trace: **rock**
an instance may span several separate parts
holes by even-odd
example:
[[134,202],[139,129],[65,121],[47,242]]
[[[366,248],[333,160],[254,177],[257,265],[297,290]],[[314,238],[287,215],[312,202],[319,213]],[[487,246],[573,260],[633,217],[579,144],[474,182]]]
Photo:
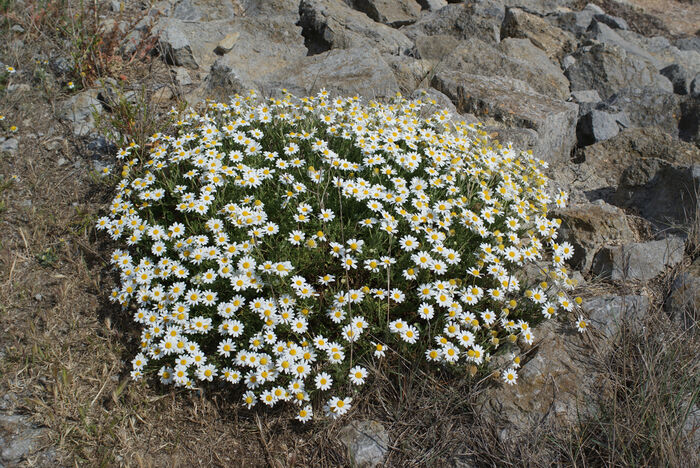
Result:
[[418,19],[421,9],[420,5],[413,0],[353,0],[354,7],[359,10],[365,13],[371,18],[376,21],[396,28],[405,25],[413,23]]
[[359,468],[373,468],[379,465],[383,464],[389,445],[390,441],[388,433],[383,425],[377,421],[369,420],[370,421],[353,421],[341,429],[339,436],[340,440],[346,448],[352,467]]
[[211,70],[204,83],[204,95],[225,98],[238,92],[245,92],[251,89],[262,89],[267,82],[268,77],[281,69],[306,57],[307,50],[303,43],[300,28],[290,23],[283,17],[270,16],[266,18],[250,17],[240,18],[229,27],[229,35],[237,34],[235,46],[231,51],[216,59],[211,66]]
[[616,30],[615,34],[626,42],[644,50],[647,59],[650,57],[653,64],[657,69],[676,63],[680,64],[692,73],[700,72],[700,51],[692,50],[682,50],[676,47],[665,37],[658,36],[654,37],[647,37],[632,31]]
[[410,94],[419,87],[428,85],[427,80],[435,63],[431,61],[415,59],[407,56],[382,55],[382,59],[390,67],[401,92],[406,94]]
[[562,70],[566,71],[569,67],[576,63],[576,62],[575,58],[571,55],[565,55],[560,62]]
[[449,69],[469,74],[517,79],[526,82],[536,91],[541,94],[564,100],[568,98],[570,93],[567,79],[558,67],[550,62],[546,54],[541,50],[537,48],[527,39],[506,38],[495,46],[489,44],[476,38],[471,38],[465,41],[450,54],[437,69],[445,70]]
[[678,123],[678,134],[679,138],[685,141],[691,142],[700,148],[700,99],[697,97],[693,97],[688,99],[682,100],[680,108],[681,114]]
[[312,55],[324,52],[331,49],[345,49],[362,47],[367,48],[374,48],[381,53],[387,54],[400,55],[407,53],[413,48],[412,42],[400,31],[374,21],[364,14],[351,8],[340,0],[302,0],[299,6],[300,22],[308,54]]
[[507,37],[529,39],[532,44],[541,49],[546,53],[549,58],[556,62],[566,54],[570,52],[574,49],[576,42],[572,34],[556,27],[539,16],[534,15],[517,8],[507,8],[505,17],[501,27],[500,34],[501,40]]
[[588,318],[593,329],[603,334],[608,341],[612,340],[619,332],[623,325],[630,326],[636,326],[641,324],[650,307],[650,302],[648,296],[636,295],[630,295],[622,296],[609,295],[591,298],[583,302],[582,307],[585,317]]
[[596,90],[579,90],[577,91],[572,91],[571,96],[574,102],[581,103],[597,103],[601,101],[601,98]]
[[693,79],[689,87],[689,93],[691,97],[691,98],[696,99],[700,97],[700,74],[697,74]]
[[630,121],[625,112],[621,112],[613,113],[602,110],[592,110],[580,118],[577,124],[577,140],[579,146],[585,146],[609,139],[618,134],[621,128],[626,128],[630,127]]
[[61,77],[70,74],[74,67],[74,60],[70,57],[58,56],[50,59],[49,65],[51,69],[55,75]]
[[627,114],[633,126],[644,127],[657,126],[676,138],[679,136],[679,124],[683,115],[681,107],[683,100],[677,95],[653,87],[641,88],[634,88],[630,87],[617,92],[607,99],[606,104],[623,111]]
[[[565,74],[571,83],[571,90],[595,89],[604,100],[624,88],[631,87],[641,88],[646,87],[656,88],[665,91],[672,92],[672,87],[669,81],[658,73],[652,65],[637,56],[629,54],[616,46],[598,43],[593,45],[578,49],[573,55],[576,60],[575,64],[566,69]],[[634,117],[628,112],[630,119]]]
[[18,141],[16,138],[12,138],[4,139],[4,137],[0,143],[0,153],[15,153],[18,149]]
[[196,70],[199,66],[195,58],[188,37],[184,34],[182,23],[179,19],[170,18],[160,33],[159,40],[159,46],[161,49],[161,55],[165,58],[166,62],[172,65],[188,67]]
[[[486,418],[498,422],[499,438],[503,443],[517,434],[522,434],[544,424],[574,424],[597,410],[594,406],[589,404],[591,397],[590,392],[598,390],[602,377],[599,370],[587,356],[610,348],[622,322],[640,322],[649,308],[648,297],[631,295],[627,296],[601,296],[584,301],[583,307],[594,334],[584,336],[565,332],[572,325],[562,325],[555,320],[546,321],[534,328],[535,343],[530,349],[535,350],[525,357],[519,372],[517,385],[502,385],[480,394],[478,403]],[[497,360],[497,354],[492,361]]]
[[624,19],[614,16],[603,13],[601,14],[595,14],[593,18],[596,22],[602,23],[613,29],[627,30],[629,27],[627,23]]
[[543,17],[566,6],[573,6],[574,2],[570,0],[504,0],[505,7],[518,8]]
[[574,248],[574,254],[568,263],[575,269],[587,273],[597,252],[605,245],[634,242],[637,238],[636,232],[624,212],[619,208],[599,200],[593,203],[577,205],[572,205],[566,208],[554,210],[553,215],[562,220],[560,231],[560,238],[571,243]]
[[598,276],[616,281],[636,280],[647,281],[652,279],[664,272],[666,268],[675,266],[682,260],[684,252],[684,240],[678,237],[670,237],[665,239],[649,242],[628,244],[620,246],[606,247],[597,253],[593,260],[591,271]]
[[101,103],[98,98],[99,91],[94,89],[82,92],[71,97],[62,105],[59,111],[59,118],[68,121],[71,125],[75,136],[84,136],[90,133],[94,128],[95,122],[93,112],[101,113],[103,108]]
[[360,48],[345,50],[332,50],[321,54],[305,57],[269,76],[265,81],[265,90],[271,93],[283,88],[299,96],[313,94],[324,88],[331,94],[358,95],[368,99],[385,96],[393,96],[399,89],[398,85],[392,71],[379,54],[372,49]]
[[13,32],[16,33],[21,34],[25,32],[25,30],[21,25],[17,24],[15,24],[9,29]]
[[180,86],[185,86],[189,85],[193,83],[193,81],[187,69],[180,67],[178,67],[170,71],[174,72],[174,79],[176,84]]
[[692,328],[697,321],[700,320],[700,258],[697,258],[687,269],[683,269],[673,281],[670,293],[665,304],[665,308],[672,318],[678,322],[686,329]]
[[694,36],[686,37],[679,38],[674,41],[674,45],[680,50],[693,51],[700,52],[700,37]]
[[643,159],[635,162],[623,172],[617,189],[613,198],[616,205],[637,210],[642,217],[650,221],[657,230],[687,235],[691,226],[697,221],[697,215],[700,211],[700,200],[697,196],[700,192],[700,164],[695,164],[691,166],[681,166],[673,165],[660,159]]
[[458,111],[472,113],[479,117],[486,116],[492,117],[506,125],[531,129],[538,133],[537,147],[533,150],[537,156],[547,161],[568,161],[575,142],[575,128],[578,109],[576,104],[556,100],[540,94],[523,82],[512,78],[488,77],[451,70],[437,72],[432,79],[431,85],[449,97],[457,107]]
[[494,44],[500,42],[500,28],[505,15],[505,10],[502,4],[494,0],[471,0],[460,4],[452,4],[423,16],[413,25],[403,27],[399,30],[414,41],[419,35],[449,35],[459,39],[478,38],[483,41]]
[[678,64],[672,64],[660,70],[660,73],[671,81],[674,93],[682,95],[688,94],[692,78],[687,70]]
[[581,36],[588,29],[596,14],[604,14],[604,11],[594,4],[588,4],[582,11],[557,11],[551,10],[546,13],[552,13],[545,17],[556,26],[577,36]]
[[0,453],[0,463],[3,462],[14,465],[20,462],[37,451],[40,448],[41,440],[44,434],[44,430],[32,426],[25,416],[15,415],[0,414],[0,433],[2,436],[3,442]]
[[[417,89],[410,95],[411,99],[419,100],[427,105],[423,106],[420,111],[420,117],[427,118],[440,111],[446,110],[452,115],[459,120],[465,120],[462,115],[461,117],[456,108],[449,98],[449,97],[433,88],[425,88],[421,89]],[[476,121],[475,117],[473,121],[467,123],[472,123]]]
[[232,32],[234,33],[227,34],[217,45],[213,52],[219,55],[223,55],[233,49],[234,45],[235,45],[236,41],[240,35],[240,32]]
[[122,1],[116,0],[111,0],[110,3],[110,11],[115,12],[121,12],[124,7],[124,3]]
[[429,60],[436,62],[440,62],[452,53],[459,45],[461,41],[453,36],[442,34],[435,35],[423,35],[417,36],[415,40],[416,54],[418,58]]
[[423,9],[431,11],[436,11],[446,6],[449,3],[445,0],[417,0],[417,2],[421,7]]

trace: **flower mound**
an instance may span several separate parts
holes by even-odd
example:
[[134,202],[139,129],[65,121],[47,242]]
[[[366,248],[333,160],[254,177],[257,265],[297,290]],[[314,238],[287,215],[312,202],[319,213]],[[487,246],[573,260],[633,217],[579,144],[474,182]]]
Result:
[[[330,98],[324,92],[300,100],[286,93],[282,99],[260,102],[256,96],[234,97],[230,104],[209,104],[204,114],[187,111],[176,124],[173,136],[156,134],[147,153],[133,145],[118,152],[125,164],[109,216],[100,219],[97,226],[127,246],[114,252],[112,260],[120,272],[120,287],[112,292],[113,299],[132,312],[142,331],[141,351],[133,361],[133,379],[155,371],[164,384],[193,387],[204,381],[219,380],[244,385],[243,401],[249,408],[258,403],[271,406],[285,400],[298,405],[298,420],[312,419],[311,395],[322,393],[325,413],[336,418],[351,409],[352,385],[361,386],[372,377],[365,366],[396,351],[410,359],[420,355],[437,365],[471,367],[484,364],[503,340],[533,342],[530,323],[576,307],[564,291],[573,287],[562,262],[572,254],[571,245],[556,242],[558,222],[546,218],[548,204],[564,205],[566,194],[548,195],[541,162],[526,153],[491,144],[478,126],[451,123],[449,113],[440,110],[427,119],[427,103],[396,98],[393,102],[361,104],[358,98]],[[521,272],[528,261],[540,266],[543,276],[536,285],[525,285]],[[501,375],[509,385],[517,381],[518,357]]]

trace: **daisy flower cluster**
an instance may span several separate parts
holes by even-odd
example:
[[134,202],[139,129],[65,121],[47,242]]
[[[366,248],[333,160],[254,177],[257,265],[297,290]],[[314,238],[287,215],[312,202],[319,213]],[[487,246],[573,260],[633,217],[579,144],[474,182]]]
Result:
[[[96,226],[122,245],[110,257],[121,278],[111,297],[132,314],[141,331],[141,349],[132,362],[134,379],[156,373],[162,383],[191,388],[213,380],[239,384],[245,406],[273,406],[284,401],[297,406],[297,420],[308,421],[321,411],[333,418],[348,412],[358,388],[371,380],[370,364],[394,353],[422,357],[438,366],[483,366],[503,341],[533,343],[532,324],[577,307],[567,291],[574,287],[564,263],[574,252],[570,244],[556,240],[559,221],[547,218],[548,206],[566,204],[566,193],[549,194],[542,170],[545,164],[530,154],[492,143],[478,126],[452,122],[447,111],[439,111],[424,119],[426,102],[398,97],[387,103],[362,103],[358,97],[332,98],[323,90],[317,95],[299,99],[285,92],[281,98],[261,100],[254,94],[233,97],[229,103],[208,103],[202,113],[190,109],[179,115],[171,134],[154,134],[147,149],[133,144],[118,152],[123,167],[110,212]],[[542,275],[531,285],[521,273],[528,262],[539,266]],[[501,375],[508,384],[516,383],[518,358]]]

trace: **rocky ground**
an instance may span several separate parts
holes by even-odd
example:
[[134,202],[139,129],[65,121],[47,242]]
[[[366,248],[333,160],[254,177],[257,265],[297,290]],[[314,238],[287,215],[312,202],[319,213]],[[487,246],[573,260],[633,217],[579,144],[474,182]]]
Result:
[[[695,0],[606,0],[587,3],[577,0],[202,0],[140,1],[0,0],[0,116],[0,362],[0,466],[136,465],[141,466],[377,466],[696,466],[700,465],[700,343],[698,321],[700,298],[700,6]],[[396,94],[427,97],[452,110],[456,119],[482,122],[493,138],[533,152],[547,161],[554,186],[569,191],[572,205],[554,213],[563,220],[562,236],[578,249],[571,262],[593,330],[581,337],[553,320],[536,331],[537,343],[526,351],[517,387],[504,388],[487,378],[428,373],[417,363],[397,363],[397,369],[387,369],[349,419],[298,427],[286,415],[245,411],[222,389],[193,395],[130,382],[127,375],[135,338],[126,318],[105,299],[113,280],[105,259],[108,246],[93,231],[94,220],[111,199],[111,188],[95,174],[113,163],[117,146],[131,140],[145,146],[149,134],[167,127],[167,110],[254,89],[268,97],[283,88],[301,96],[320,90],[379,99]]]

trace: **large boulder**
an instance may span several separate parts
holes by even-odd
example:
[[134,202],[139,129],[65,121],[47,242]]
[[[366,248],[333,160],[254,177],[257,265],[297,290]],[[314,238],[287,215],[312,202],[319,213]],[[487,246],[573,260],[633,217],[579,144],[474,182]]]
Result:
[[611,139],[589,146],[577,149],[576,158],[581,171],[586,172],[583,176],[586,180],[586,189],[591,189],[616,186],[625,169],[631,166],[641,159],[656,158],[680,165],[687,165],[700,162],[700,149],[693,145],[675,139],[658,127],[625,129]]
[[671,93],[673,89],[669,80],[658,73],[654,66],[638,56],[629,54],[619,47],[601,43],[579,48],[572,56],[576,62],[566,69],[565,73],[571,84],[571,90],[582,90],[595,89],[604,100],[617,92],[628,87],[643,88],[647,87],[654,88]]
[[617,35],[627,42],[642,48],[652,59],[653,64],[659,69],[671,64],[676,63],[680,64],[690,71],[696,73],[700,72],[700,50],[691,49],[687,50],[680,49],[671,43],[667,38],[660,36],[650,37],[631,31],[626,31],[616,30]]
[[637,210],[641,216],[650,221],[658,231],[676,232],[683,235],[687,235],[698,220],[697,217],[700,212],[700,163],[689,166],[680,166],[671,164],[664,160],[648,158],[636,161],[624,171],[613,199],[616,205]]
[[545,95],[564,100],[568,98],[570,94],[567,79],[558,67],[550,62],[547,56],[542,50],[535,47],[529,40],[509,38],[494,46],[475,38],[470,38],[459,45],[437,68],[443,70],[453,70],[468,74],[512,78],[526,82],[539,93]]
[[352,3],[355,8],[365,13],[371,18],[376,21],[394,27],[398,27],[412,23],[416,21],[420,15],[421,7],[416,1],[412,0],[352,0]]
[[537,145],[534,150],[538,157],[550,162],[557,161],[568,161],[575,142],[575,128],[578,109],[576,104],[557,100],[538,93],[531,87],[522,81],[512,78],[492,77],[470,74],[455,70],[445,70],[436,72],[430,84],[449,97],[460,112],[472,113],[478,117],[487,116],[509,126],[532,129],[538,133]]
[[683,114],[681,107],[684,97],[653,87],[640,88],[634,87],[628,87],[616,92],[608,98],[605,104],[625,112],[629,119],[632,126],[641,127],[648,127],[655,126],[660,128],[677,139],[679,135],[679,125]]
[[574,248],[574,254],[569,261],[570,265],[584,273],[588,272],[597,253],[606,245],[634,242],[638,237],[633,224],[621,209],[600,200],[596,202],[570,206],[556,211],[552,214],[563,221],[560,230],[561,239],[570,242]]
[[544,18],[556,26],[564,30],[573,34],[578,37],[584,34],[590,26],[593,20],[595,15],[605,13],[601,8],[594,4],[587,4],[582,10],[578,11],[567,9],[560,9],[556,11],[550,11]]
[[310,55],[324,52],[331,49],[345,49],[361,47],[368,49],[373,48],[381,53],[399,55],[409,52],[413,47],[413,43],[403,33],[384,24],[375,22],[365,14],[350,7],[341,0],[302,0],[299,6],[300,22],[306,45]]
[[421,35],[450,35],[462,40],[474,37],[490,43],[498,43],[500,39],[500,27],[506,14],[503,4],[494,0],[470,0],[460,4],[452,4],[423,16],[415,23],[400,29],[405,35],[414,40]]
[[672,236],[665,239],[647,242],[626,244],[621,246],[606,247],[597,253],[593,260],[591,268],[592,272],[598,276],[616,281],[636,280],[641,281],[649,281],[662,273],[669,267],[673,267],[682,261],[684,253],[684,241],[679,237]]
[[630,127],[630,120],[625,112],[613,112],[603,109],[593,109],[582,116],[577,123],[577,140],[579,146],[585,146],[589,145],[612,138],[618,134],[621,129]]
[[532,44],[541,49],[546,53],[548,57],[557,63],[566,54],[573,51],[576,44],[576,40],[572,34],[554,26],[551,23],[540,17],[529,13],[519,8],[508,8],[503,22],[501,28],[501,39],[509,37],[516,38],[529,39]]
[[253,89],[261,89],[267,83],[267,76],[288,65],[306,57],[307,51],[301,35],[301,28],[290,23],[283,17],[244,17],[231,23],[225,34],[211,49],[222,55],[217,57],[211,66],[211,70],[205,81],[207,96],[223,97]]
[[372,49],[358,48],[353,49],[333,50],[324,53],[302,58],[266,78],[264,90],[268,93],[273,93],[280,89],[284,88],[297,95],[307,95],[314,94],[323,88],[332,94],[355,95],[370,99],[380,97],[393,96],[400,88],[390,68],[378,53]]
[[[568,425],[577,423],[583,417],[592,416],[597,409],[589,403],[593,392],[599,391],[603,380],[600,369],[596,369],[591,355],[602,356],[610,349],[622,326],[638,326],[649,310],[649,300],[646,296],[636,295],[617,296],[611,295],[595,297],[585,300],[582,306],[590,325],[591,334],[583,337],[573,333],[564,333],[569,326],[550,320],[534,328],[535,343],[532,348],[537,351],[523,355],[522,365],[518,372],[518,385],[502,385],[482,393],[478,398],[485,416],[494,421],[498,421],[498,436],[503,442],[510,440],[512,436],[525,433],[537,426],[548,424]],[[501,352],[491,360],[498,363]]]

